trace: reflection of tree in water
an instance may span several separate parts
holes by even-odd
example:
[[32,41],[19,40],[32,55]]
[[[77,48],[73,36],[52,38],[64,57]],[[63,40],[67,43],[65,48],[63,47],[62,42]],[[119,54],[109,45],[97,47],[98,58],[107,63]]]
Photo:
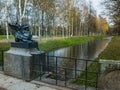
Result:
[[[62,62],[60,62],[60,66],[61,68],[59,68],[59,72],[58,72],[58,75],[60,75],[60,77],[62,80],[65,80],[65,76],[67,80],[69,78],[75,76],[73,75],[73,69],[75,68],[75,61],[76,61],[76,63],[78,62],[76,60],[78,56],[80,55],[80,48],[79,48],[81,45],[78,45],[78,46],[73,46],[72,48],[70,48],[67,50],[67,56],[68,56],[68,58],[63,58]],[[76,58],[76,59],[75,59]]]
[[[57,77],[60,77],[57,79],[65,80],[65,76],[66,78],[67,76],[67,79],[74,76],[75,74],[75,61],[76,61],[76,65],[77,69],[82,70],[84,69],[86,64],[85,61],[81,61],[77,60],[77,62],[75,59],[95,59],[96,52],[97,53],[99,53],[101,49],[103,49],[106,44],[108,40],[104,40],[104,39],[102,40],[98,40],[92,41],[88,43],[86,43],[79,45],[71,47],[65,48],[58,50],[53,53],[53,56],[67,57],[69,58],[57,58],[57,67],[58,65],[57,72]],[[56,77],[56,69],[55,67],[56,61],[55,57],[54,59],[50,60],[51,64],[54,64],[52,65],[54,68],[55,69],[51,68],[53,73],[54,73],[54,77]],[[74,57],[72,58],[70,60],[70,57]],[[88,65],[90,64],[89,62]],[[65,75],[66,73],[66,76]]]
[[72,76],[74,76],[71,74],[74,74],[70,72],[74,71],[71,69],[73,69],[75,64],[75,60],[73,59],[63,59],[62,63],[61,61],[61,66],[59,67],[61,67],[58,72],[58,75],[60,75],[60,79],[65,80],[65,77],[67,79]]
[[99,52],[101,51],[99,50],[102,50],[106,44],[108,40],[106,39],[102,40],[104,39],[98,39],[100,40],[96,40],[94,41],[88,42],[87,53],[88,59],[95,59],[95,55]]
[[87,51],[87,56],[89,57],[86,57],[90,59],[93,58],[94,55],[97,49],[97,47],[96,47],[99,42],[97,41],[90,41],[92,42],[88,42]]

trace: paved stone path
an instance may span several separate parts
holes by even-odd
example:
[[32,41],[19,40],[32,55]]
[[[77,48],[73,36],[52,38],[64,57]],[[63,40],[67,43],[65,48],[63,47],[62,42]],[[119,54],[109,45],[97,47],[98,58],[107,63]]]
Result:
[[0,90],[58,90],[56,89],[51,87],[40,85],[35,84],[23,81],[23,80],[18,79],[8,76],[5,75],[0,73]]

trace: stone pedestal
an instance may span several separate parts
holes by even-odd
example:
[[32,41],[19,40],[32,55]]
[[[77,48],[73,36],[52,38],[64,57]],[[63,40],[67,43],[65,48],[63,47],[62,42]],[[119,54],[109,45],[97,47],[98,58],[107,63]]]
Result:
[[[44,60],[45,62],[45,55],[44,53],[39,51],[37,48],[34,47],[30,48],[32,47],[28,45],[27,48],[23,48],[21,45],[19,49],[18,45],[19,45],[17,42],[17,46],[15,45],[12,46],[9,51],[4,52],[4,74],[12,76],[18,78],[28,81],[29,81],[35,78],[36,76],[36,74],[33,74],[32,70],[31,70],[33,67],[33,63],[34,59],[40,60],[40,61],[42,64]],[[42,55],[42,58],[38,58],[37,56],[41,57]],[[19,44],[22,45],[22,43]],[[23,45],[25,45],[24,43]]]

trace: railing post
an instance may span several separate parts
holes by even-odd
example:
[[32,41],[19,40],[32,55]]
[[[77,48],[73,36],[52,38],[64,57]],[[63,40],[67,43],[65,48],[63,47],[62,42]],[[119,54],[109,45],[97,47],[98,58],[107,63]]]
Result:
[[4,57],[3,59],[4,55],[3,57],[4,53],[4,50],[2,50],[2,72],[4,69],[4,59],[3,61]]
[[87,90],[87,77],[88,71],[87,73],[88,69],[87,66],[88,62],[89,61],[85,60],[86,61],[86,65],[85,68],[86,66],[85,71],[85,90]]
[[75,78],[76,80],[77,72],[77,59],[75,59]]
[[[39,60],[39,74],[40,74],[40,80],[41,80],[41,76],[42,76],[42,67],[43,67],[43,64],[40,62],[40,60]],[[39,56],[40,57],[40,56]],[[40,59],[40,58],[39,59]]]
[[47,54],[47,70],[49,73],[49,56]]
[[67,80],[67,71],[65,67],[65,88],[67,84],[67,81],[66,83]]
[[98,86],[100,74],[100,66],[101,66],[98,60],[97,64],[98,62],[98,72],[96,72],[97,74],[96,86],[96,90],[100,89],[99,88]]
[[57,84],[58,77],[57,72],[57,66],[58,68],[57,63],[57,56],[56,58],[56,68],[55,66],[56,70],[56,86]]

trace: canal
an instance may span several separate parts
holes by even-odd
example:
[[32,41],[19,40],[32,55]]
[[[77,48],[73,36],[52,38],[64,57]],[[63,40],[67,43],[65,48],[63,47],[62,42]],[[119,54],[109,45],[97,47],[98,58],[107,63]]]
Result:
[[80,59],[94,59],[98,56],[97,55],[101,53],[101,52],[106,46],[110,41],[111,39],[111,37],[107,37],[109,38],[100,39],[92,41],[78,45],[64,48],[49,52],[48,55],[56,56],[67,57],[74,57]]
[[[76,70],[83,70],[85,69],[86,62],[83,60],[95,60],[98,56],[106,47],[111,40],[112,37],[109,37],[105,38],[92,41],[78,45],[64,48],[49,52],[48,55],[49,56],[58,56],[57,61],[55,57],[49,57],[49,66],[50,64],[49,71],[54,74],[55,70],[56,70],[56,68],[53,67],[56,67],[56,64],[57,64],[57,67],[60,67],[58,68],[57,69],[57,75],[58,74],[60,79],[62,80],[63,79],[64,81],[64,77],[62,76],[66,76],[64,74],[65,71],[64,70],[65,68],[70,69],[66,71],[68,72],[66,72],[68,77],[71,78],[76,76],[76,73],[78,74],[80,74],[80,72],[78,71],[76,72],[75,69],[76,67]],[[90,63],[92,62],[88,62],[88,66]],[[68,57],[66,58],[61,58],[63,57]],[[52,77],[54,77],[53,75]],[[79,60],[80,59],[82,60]]]

